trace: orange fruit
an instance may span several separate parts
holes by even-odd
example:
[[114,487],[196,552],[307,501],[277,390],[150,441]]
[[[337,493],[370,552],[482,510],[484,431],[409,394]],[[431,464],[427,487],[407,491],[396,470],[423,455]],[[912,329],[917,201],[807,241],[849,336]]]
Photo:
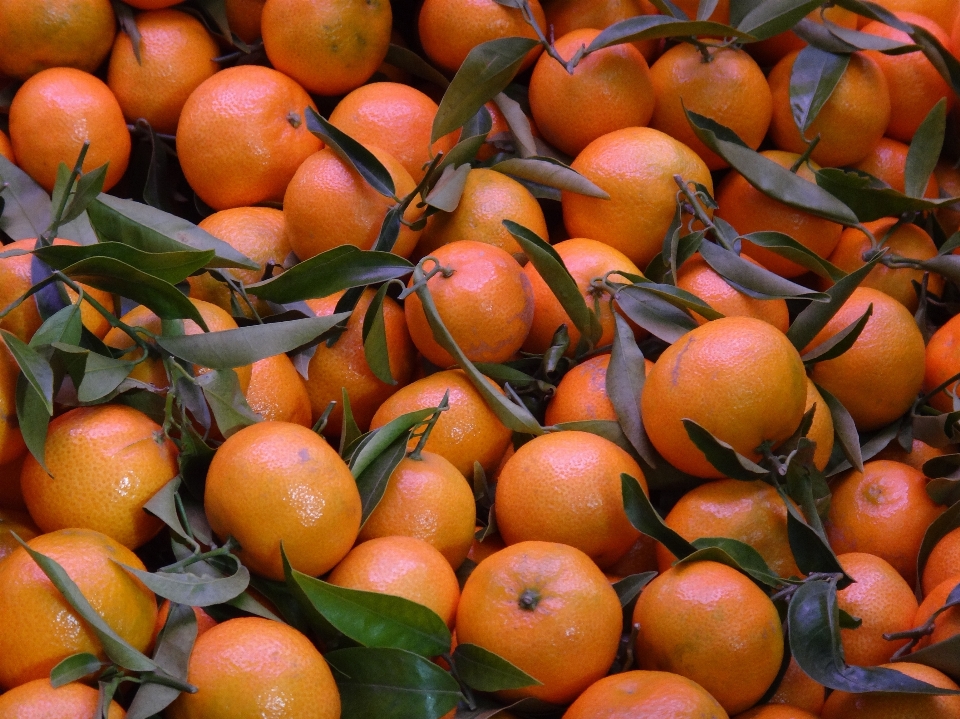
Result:
[[403,536],[388,536],[369,540],[354,547],[334,569],[326,580],[332,584],[343,587],[398,596],[428,607],[444,620],[448,627],[453,627],[460,593],[457,577],[445,557],[431,545],[418,538]]
[[817,715],[799,708],[782,704],[768,704],[759,706],[737,715],[737,719],[819,719]]
[[[513,257],[498,247],[482,242],[463,240],[440,247],[430,255],[437,261],[431,266],[444,268],[425,283],[441,320],[455,342],[471,362],[500,363],[511,359],[520,349],[530,331],[534,316],[534,296],[530,280]],[[456,362],[453,356],[436,341],[427,320],[419,295],[413,294],[405,299],[404,310],[411,337],[418,350],[432,363],[442,368],[448,367]]]
[[268,716],[280,711],[302,719],[336,719],[341,715],[339,693],[327,663],[308,638],[290,626],[258,617],[246,617],[224,621],[198,638],[189,659],[187,681],[199,688],[195,694],[181,693],[164,714],[170,719],[224,719],[229,716]]
[[931,523],[943,512],[944,508],[935,504],[925,490],[927,479],[919,471],[898,462],[881,460],[864,463],[864,472],[852,468],[832,482],[832,497],[825,527],[828,539],[836,552],[868,552],[886,560],[913,586],[916,580],[916,561],[924,534]]
[[14,509],[0,508],[0,563],[20,546],[12,533],[16,533],[23,541],[28,541],[42,533],[27,513]]
[[288,184],[303,161],[322,147],[322,143],[307,130],[305,119],[306,107],[316,107],[303,88],[286,75],[266,67],[251,65],[241,65],[218,72],[199,85],[190,95],[182,109],[176,135],[178,157],[187,180],[200,199],[216,210],[282,200]]
[[[960,695],[944,696],[879,692],[857,694],[835,691],[828,697],[821,715],[823,719],[898,719],[902,717],[921,717],[925,719],[952,719],[960,714]],[[958,690],[958,685],[938,670],[923,665],[905,662],[881,665],[944,689]]]
[[[26,447],[18,423],[16,408],[16,390],[20,369],[6,345],[0,338],[0,418],[0,463],[12,463],[25,453]],[[20,493],[10,480],[10,488],[0,492],[0,500],[15,501]],[[0,506],[5,506],[6,502],[0,501]],[[5,489],[8,482],[3,482]],[[0,474],[4,468],[0,467]]]
[[617,421],[616,412],[607,394],[606,385],[606,374],[610,359],[610,354],[602,354],[591,358],[571,369],[564,375],[546,409],[545,425],[554,425],[567,422],[595,420]]
[[791,657],[786,670],[777,688],[769,700],[770,704],[788,705],[811,713],[818,716],[825,701],[825,687],[811,678],[800,668],[795,659]]
[[766,79],[756,62],[744,50],[727,47],[707,48],[704,55],[695,45],[680,43],[669,49],[651,66],[651,76],[657,100],[650,126],[679,140],[695,151],[712,171],[730,166],[727,162],[707,148],[694,133],[684,113],[684,109],[704,115],[733,130],[749,147],[756,149],[765,137],[772,116],[772,97]]
[[115,35],[116,21],[110,0],[3,0],[0,4],[0,74],[25,79],[43,70],[54,67],[70,67],[89,72],[96,70],[109,52]]
[[860,431],[876,429],[889,423],[907,411],[915,400],[923,382],[923,339],[911,314],[901,303],[881,291],[867,287],[858,287],[835,315],[810,343],[804,352],[816,347],[859,319],[872,303],[873,312],[860,335],[849,350],[839,357],[815,364],[809,373],[812,380],[835,396],[847,408]]
[[605,135],[593,141],[577,157],[570,166],[609,194],[611,199],[599,199],[567,191],[560,193],[564,222],[570,236],[591,238],[609,245],[622,252],[641,269],[662,249],[663,238],[674,216],[678,189],[673,176],[678,173],[686,182],[700,182],[712,193],[713,183],[707,166],[694,151],[660,131],[649,128],[626,128]]
[[923,572],[921,584],[924,596],[928,594],[943,582],[960,573],[960,527],[951,531],[938,541],[929,555]]
[[[800,50],[808,44],[792,30],[788,30],[773,37],[759,42],[747,44],[746,48],[762,67],[770,67],[774,65],[789,53]],[[849,10],[836,6],[830,6],[815,9],[804,18],[822,25],[825,18],[832,23],[848,29],[856,29],[859,16]]]
[[[881,180],[900,192],[905,192],[905,173],[907,154],[910,147],[906,144],[884,136],[874,147],[867,156],[854,165],[854,169],[866,172]],[[936,175],[931,175],[923,194],[924,197],[939,198],[939,189]]]
[[[99,640],[90,626],[78,616],[23,547],[14,551],[0,566],[0,615],[5,619],[0,625],[0,686],[9,689],[35,679],[47,680],[50,670],[64,658],[80,652],[92,653],[103,661],[106,657]],[[60,564],[93,608],[114,631],[137,650],[144,651],[151,641],[157,610],[154,594],[119,565],[145,570],[145,566],[133,552],[101,533],[84,529],[65,529],[39,536],[29,541],[29,547]]]
[[20,167],[48,192],[52,191],[56,181],[59,163],[63,162],[72,169],[85,141],[91,144],[82,165],[82,171],[87,172],[109,163],[102,190],[107,191],[117,183],[126,170],[131,150],[131,140],[120,106],[107,85],[97,78],[83,71],[67,67],[55,67],[37,73],[21,86],[10,105],[9,116],[9,130],[11,142]]
[[[913,622],[913,627],[919,627],[925,625],[935,612],[939,610],[947,604],[949,596],[960,583],[960,575],[955,575],[935,587],[926,597],[919,607]],[[915,649],[921,649],[929,645],[943,641],[960,633],[960,613],[955,606],[938,615],[934,622],[933,632],[921,640]]]
[[621,632],[622,612],[616,594],[602,573],[584,553],[568,545],[531,541],[512,545],[482,561],[465,582],[458,610],[456,631],[458,642],[476,644],[499,655],[540,681],[541,685],[498,693],[501,698],[510,701],[524,697],[531,697],[557,704],[568,703],[607,673],[616,654]]
[[175,0],[131,0],[128,4],[136,8],[143,10],[153,10],[162,9],[177,4]]
[[392,15],[391,4],[386,0],[267,0],[262,11],[261,26],[264,48],[272,65],[304,86],[310,92],[321,95],[341,95],[362,85],[374,74],[385,58],[390,42]]
[[[99,714],[99,691],[75,681],[54,689],[49,679],[43,678],[23,684],[0,696],[0,719],[86,719]],[[126,713],[115,701],[111,701],[107,713],[107,719],[123,719]]]
[[466,557],[473,542],[476,513],[472,489],[458,469],[441,455],[424,450],[418,459],[409,456],[402,459],[389,478],[383,496],[360,530],[358,541],[363,542],[381,537],[396,536],[414,537],[426,542],[438,550],[454,569],[458,568]]
[[438,105],[425,94],[410,86],[393,82],[377,82],[359,87],[342,98],[330,115],[329,122],[363,145],[377,145],[399,161],[411,176],[418,182],[423,178],[427,165],[438,152],[449,152],[457,141],[453,132],[431,144],[430,137]]
[[[428,58],[443,71],[449,74],[455,73],[473,48],[482,43],[499,38],[514,37],[524,37],[535,40],[536,36],[532,28],[527,24],[518,8],[502,5],[492,0],[425,0],[420,7],[418,22],[419,39]],[[539,0],[531,0],[529,4],[534,18],[542,30],[546,28],[545,15]],[[527,55],[520,67],[521,72],[528,67],[538,58],[543,47],[536,45]]]
[[899,462],[912,467],[921,472],[924,464],[931,459],[948,454],[950,450],[943,448],[936,448],[914,438],[909,452],[904,450],[896,440],[892,441],[882,450],[871,459],[878,460],[889,460]]
[[157,534],[163,526],[161,520],[143,511],[143,505],[178,474],[177,447],[164,435],[162,427],[140,411],[124,405],[99,405],[74,409],[55,418],[50,424],[45,443],[45,464],[51,475],[31,455],[26,458],[21,476],[22,491],[28,510],[38,526],[46,532],[73,527],[95,530],[132,549],[140,547]]
[[[505,544],[499,534],[492,534],[481,541],[474,538],[467,555],[467,559],[477,564],[493,554],[505,548]],[[477,527],[478,532],[481,527]]]
[[[923,388],[927,394],[960,371],[960,347],[958,342],[960,329],[960,321],[954,316],[938,329],[927,344]],[[956,393],[956,381],[929,399],[928,404],[942,412],[952,411],[953,407],[952,394]]]
[[[891,93],[878,61],[866,53],[856,52],[850,55],[850,62],[829,98],[823,105],[816,118],[803,135],[811,140],[819,133],[821,140],[810,157],[817,163],[824,166],[836,166],[853,164],[863,159],[883,136],[896,110],[891,111]],[[768,80],[773,101],[773,112],[770,130],[772,139],[778,149],[803,153],[809,141],[802,137],[794,119],[789,95],[792,70],[798,53],[794,52],[783,58],[771,71]]]
[[220,538],[233,537],[242,545],[237,555],[253,572],[282,582],[284,575],[280,551],[281,541],[292,567],[314,577],[327,572],[343,558],[353,544],[360,526],[361,503],[356,484],[345,463],[325,441],[307,428],[286,422],[261,422],[237,431],[218,449],[208,470],[204,495],[204,506],[211,528]]
[[956,0],[878,0],[878,5],[897,14],[904,12],[914,13],[924,16],[937,23],[943,31],[950,32],[956,18],[960,12],[960,3]]
[[[331,348],[321,341],[309,363],[306,385],[314,422],[320,417],[331,401],[337,402],[328,419],[324,434],[333,437],[340,436],[343,416],[342,390],[346,388],[355,422],[365,432],[378,408],[391,396],[411,381],[416,370],[416,352],[408,332],[403,310],[396,301],[389,297],[384,298],[383,313],[390,369],[395,384],[391,385],[379,380],[367,363],[363,341],[363,323],[366,312],[375,294],[372,289],[365,289],[346,325],[346,329]],[[343,291],[325,298],[307,301],[307,305],[319,317],[332,315]]]
[[816,443],[813,460],[816,467],[822,472],[828,463],[833,450],[835,430],[831,413],[828,407],[813,382],[808,377],[807,382],[807,389],[805,413],[816,403],[816,408],[811,426],[806,437]]
[[605,574],[609,577],[614,577],[613,581],[633,574],[637,574],[649,571],[657,571],[656,550],[655,551],[656,541],[642,533],[632,547],[611,565],[605,569]]
[[[365,250],[371,249],[376,241],[385,215],[397,203],[373,189],[356,170],[346,163],[330,148],[325,148],[305,159],[296,171],[284,196],[284,211],[289,243],[299,259],[304,260],[340,245],[353,245]],[[385,166],[393,180],[397,197],[402,198],[414,190],[416,183],[400,162],[381,148],[371,145],[366,148]],[[403,224],[392,252],[405,257],[410,255],[421,233]],[[404,214],[404,219],[410,223],[418,218],[420,212],[411,205]]]
[[312,427],[312,418],[310,400],[306,385],[287,354],[279,354],[254,362],[251,366],[251,381],[245,396],[250,408],[265,420],[287,422],[308,427]]
[[220,55],[218,45],[196,17],[174,10],[158,10],[142,13],[134,18],[140,36],[139,59],[135,56],[132,39],[124,32],[118,33],[111,56],[107,76],[108,85],[116,97],[128,122],[135,122],[140,118],[146,119],[155,132],[175,134],[182,107],[193,90],[220,69],[213,59]]
[[562,719],[659,719],[667,716],[673,719],[727,719],[727,713],[713,697],[698,684],[682,676],[666,672],[634,670],[606,677],[596,682],[580,695],[564,714]]
[[[747,457],[759,459],[758,447],[767,440],[775,445],[789,437],[799,425],[805,407],[806,381],[800,356],[783,333],[759,319],[734,317],[714,320],[691,331],[665,350],[647,376],[641,400],[642,417],[651,442],[666,460],[682,471],[704,478],[718,478],[722,476],[691,441],[681,420],[691,419]],[[718,357],[723,359],[724,372],[717,372]]]
[[16,163],[12,145],[7,134],[0,130],[0,154],[11,162]]
[[[650,68],[640,51],[628,42],[604,48],[585,56],[570,72],[549,54],[542,54],[534,67],[529,86],[529,102],[533,118],[546,140],[563,152],[573,156],[579,154],[590,142],[607,133],[629,127],[645,126],[650,122],[656,101]],[[560,57],[568,61],[582,48],[588,46],[600,33],[598,29],[584,28],[571,31],[555,40],[554,48]]]
[[[764,194],[753,186],[738,172],[731,170],[718,185],[716,198],[720,208],[716,214],[734,226],[741,236],[759,231],[777,231],[788,235],[821,257],[828,257],[839,241],[843,229],[841,225],[788,206]],[[786,277],[794,277],[806,273],[807,269],[771,251],[744,240],[743,253],[777,274]],[[760,154],[785,168],[789,168],[801,157],[794,153],[770,150]],[[815,182],[814,171],[821,169],[814,163],[806,163],[797,170],[797,175],[810,182]]]
[[[697,296],[715,310],[728,317],[751,317],[765,321],[785,333],[789,327],[789,316],[785,299],[758,299],[745,294],[731,285],[708,264],[698,252],[685,261],[677,270],[676,286]],[[697,313],[692,313],[699,324],[704,324],[708,320]],[[745,261],[758,266],[762,266],[756,260],[744,255]]]
[[646,492],[647,486],[641,468],[628,453],[610,441],[590,433],[578,431],[563,431],[539,436],[518,448],[502,469],[497,484],[495,508],[499,532],[508,546],[526,541],[558,542],[572,546],[584,552],[602,568],[611,565],[627,552],[638,539],[639,533],[631,524],[624,509],[621,485],[621,472],[636,478]]
[[863,552],[841,553],[837,557],[845,572],[856,581],[837,593],[838,607],[863,620],[858,629],[841,629],[841,638],[844,655],[848,665],[874,666],[887,662],[895,651],[906,644],[907,640],[888,641],[882,637],[884,633],[900,632],[912,628],[916,610],[917,602],[911,588],[892,565],[879,556]]
[[[554,36],[559,38],[574,30],[582,28],[593,28],[602,30],[617,22],[640,15],[651,15],[659,13],[657,9],[649,0],[551,0],[544,9],[548,26],[552,26]],[[635,41],[633,45],[642,53],[648,62],[652,62],[661,47],[659,39]]]
[[26,506],[23,500],[20,482],[20,477],[24,455],[7,463],[0,465],[0,508],[14,510],[25,510]]
[[[705,537],[724,537],[738,540],[756,549],[773,572],[782,577],[803,576],[797,566],[789,544],[787,528],[787,508],[784,501],[772,486],[763,482],[722,479],[698,486],[683,495],[666,516],[665,524],[689,541]],[[658,543],[656,551],[660,572],[665,571],[676,561],[676,557],[665,547]]]
[[[370,429],[377,429],[403,414],[430,407],[437,407],[448,391],[449,409],[441,413],[424,447],[427,451],[440,455],[451,462],[464,476],[472,480],[474,473],[474,462],[479,462],[488,473],[494,469],[509,445],[512,435],[511,431],[504,426],[461,370],[451,370],[432,374],[410,384],[396,392],[381,405],[370,422]],[[493,382],[488,380],[493,391],[501,391]]]
[[261,20],[265,0],[225,0],[225,13],[231,32],[248,44],[254,44],[261,36]]
[[513,255],[525,257],[520,246],[502,223],[507,219],[522,225],[546,241],[548,237],[546,220],[538,202],[526,188],[514,179],[500,172],[486,168],[474,168],[469,171],[458,206],[452,213],[440,212],[431,216],[420,238],[415,254],[421,257],[432,253],[440,247],[459,240],[469,240],[491,244]]
[[657,577],[642,590],[633,613],[633,623],[640,623],[636,641],[636,660],[641,669],[673,672],[696,682],[712,695],[728,713],[734,714],[754,705],[767,690],[778,675],[784,649],[784,638],[778,613],[772,602],[749,578],[728,566],[710,561],[697,561],[672,567]]
[[[909,142],[924,119],[936,103],[942,98],[946,98],[947,110],[952,107],[955,97],[954,92],[929,60],[920,51],[894,56],[871,51],[867,53],[880,68],[888,86],[891,104],[890,119],[886,134],[897,140]],[[947,31],[927,17],[911,12],[897,12],[897,18],[924,28],[946,47],[950,47],[950,38]],[[873,20],[862,28],[863,32],[899,42],[912,42],[907,33]]]
[[[937,163],[934,172],[934,177],[940,189],[940,193],[948,197],[955,197],[960,196],[960,172],[950,161],[942,160]],[[942,226],[947,236],[951,235],[960,228],[960,203],[952,203],[939,208],[935,212],[935,216]],[[958,23],[956,47],[960,47],[960,21]]]
[[[615,282],[628,282],[625,277],[618,275],[617,271],[637,275],[642,274],[637,266],[623,253],[611,246],[591,239],[575,238],[557,243],[554,248],[575,281],[589,307],[598,313],[602,332],[595,346],[609,345],[614,340],[615,322],[609,294],[593,284],[594,280],[603,280],[608,273],[614,273],[611,280]],[[533,291],[534,303],[533,321],[530,332],[523,346],[524,351],[541,354],[550,347],[555,333],[561,325],[566,325],[570,343],[567,354],[573,355],[582,336],[556,297],[531,262],[523,270],[529,280]]]

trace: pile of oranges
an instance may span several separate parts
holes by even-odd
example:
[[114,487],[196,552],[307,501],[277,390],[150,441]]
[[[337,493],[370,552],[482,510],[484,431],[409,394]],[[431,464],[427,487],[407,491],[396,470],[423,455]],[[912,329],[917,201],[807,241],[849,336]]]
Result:
[[0,557],[0,719],[468,718],[661,719],[960,719],[960,177],[960,0],[746,0],[289,0],[0,0]]

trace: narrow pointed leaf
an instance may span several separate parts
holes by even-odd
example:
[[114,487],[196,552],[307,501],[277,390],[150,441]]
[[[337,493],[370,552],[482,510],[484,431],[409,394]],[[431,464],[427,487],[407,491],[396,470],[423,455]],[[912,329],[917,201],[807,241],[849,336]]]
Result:
[[830,360],[840,356],[853,346],[874,311],[872,302],[861,317],[819,345],[805,353],[802,358],[806,366],[819,362]]
[[635,341],[632,328],[619,313],[614,313],[615,325],[615,332],[613,345],[605,379],[606,390],[624,432],[633,447],[649,466],[656,467],[657,461],[645,431],[640,413],[639,405],[645,378],[645,367],[644,358]]
[[386,282],[377,292],[371,301],[364,316],[362,328],[362,335],[365,357],[368,365],[379,380],[390,385],[397,385],[396,381],[391,374],[388,345],[383,309],[383,303],[390,285]]
[[622,472],[621,477],[621,484],[624,507],[629,520],[634,528],[664,545],[673,555],[681,559],[693,553],[697,549],[675,531],[667,526],[651,504],[649,499],[637,480]]
[[237,597],[245,591],[250,581],[250,574],[248,569],[235,560],[236,570],[232,575],[221,577],[207,577],[185,572],[170,573],[162,572],[151,573],[120,564],[126,571],[135,576],[152,591],[159,596],[177,603],[192,606],[203,607],[225,603]]
[[[172,677],[182,682],[192,694],[198,689],[186,683],[189,658],[198,633],[196,618],[192,608],[181,604],[171,604],[167,619],[157,638],[157,645],[154,655],[154,660],[167,677]],[[151,682],[142,684],[134,698],[127,712],[127,719],[147,719],[161,713],[181,693],[180,688],[164,683]],[[142,680],[150,680],[151,674],[142,675]]]
[[763,40],[790,29],[798,22],[821,4],[820,0],[769,0],[760,4],[742,18],[736,27],[740,32],[748,33],[758,40]]
[[103,242],[93,245],[82,246],[58,245],[38,248],[32,253],[52,268],[62,270],[82,261],[98,257],[109,257],[133,266],[146,273],[172,284],[177,284],[213,261],[215,254],[213,250],[198,251],[192,250],[156,253],[144,251],[132,246],[117,242]]
[[711,268],[739,289],[744,289],[751,297],[772,299],[801,298],[823,301],[829,298],[826,294],[814,291],[777,275],[763,267],[749,262],[733,252],[711,242],[703,242],[700,248],[700,254]]
[[98,672],[105,666],[96,655],[88,653],[79,653],[70,656],[58,663],[50,672],[50,682],[53,687],[57,688],[82,679]]
[[424,199],[425,204],[446,212],[453,212],[459,204],[471,167],[469,163],[464,163],[455,168],[453,164],[446,165],[439,179]]
[[499,162],[490,168],[507,175],[558,189],[601,199],[609,199],[609,194],[582,175],[563,163],[553,158],[534,156],[522,158],[510,158]]
[[732,37],[748,41],[754,39],[750,33],[719,23],[702,20],[681,20],[669,15],[639,15],[614,23],[602,31],[590,44],[585,51],[588,54],[609,46],[649,39],[706,36]]
[[0,230],[14,239],[37,237],[51,224],[52,204],[49,195],[38,184],[16,165],[11,162],[4,156],[0,156],[0,196],[4,201],[3,211],[0,215]]
[[48,361],[33,348],[23,342],[15,335],[6,330],[0,330],[3,337],[4,342],[32,388],[42,400],[49,416],[53,414],[53,384],[54,380],[53,371]]
[[883,182],[860,170],[845,170],[837,168],[824,168],[816,172],[817,185],[841,201],[853,211],[861,222],[872,221],[886,217],[896,217],[905,213],[926,211],[956,201],[951,198],[936,199],[912,197],[893,189]]
[[748,481],[767,476],[769,471],[736,452],[731,446],[715,437],[702,426],[690,419],[683,419],[682,422],[687,433],[691,440],[704,455],[711,464],[726,477]]
[[946,99],[942,98],[930,111],[916,132],[910,144],[907,156],[904,174],[905,178],[905,194],[914,197],[923,197],[930,177],[938,161],[943,147],[946,129]]
[[228,369],[221,369],[208,372],[200,376],[197,381],[216,422],[218,428],[225,438],[243,428],[262,421],[262,417],[251,410],[241,389],[235,371]]
[[657,572],[653,571],[650,571],[627,576],[613,584],[614,591],[616,591],[622,607],[626,608],[639,594],[644,587],[657,576]]
[[460,679],[468,686],[479,691],[488,692],[502,691],[542,685],[542,683],[511,663],[492,652],[474,644],[458,644],[452,655],[453,665]]
[[354,168],[375,191],[388,198],[393,198],[396,192],[393,180],[389,172],[375,156],[358,142],[331,124],[308,105],[306,109],[306,125],[310,132],[322,140],[345,162]]
[[791,73],[789,95],[794,120],[802,135],[806,133],[833,92],[847,68],[851,56],[835,54],[810,46],[801,49],[794,62]]

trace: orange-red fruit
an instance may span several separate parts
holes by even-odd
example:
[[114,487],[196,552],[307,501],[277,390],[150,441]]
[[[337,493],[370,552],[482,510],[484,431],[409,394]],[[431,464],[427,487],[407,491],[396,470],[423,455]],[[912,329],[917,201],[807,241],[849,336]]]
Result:
[[[835,691],[828,697],[821,715],[822,719],[926,719],[954,719],[960,715],[960,695],[943,696],[886,692],[876,692],[857,694]],[[894,662],[883,666],[940,688],[957,691],[960,687],[939,670],[923,665],[906,662]]]
[[606,385],[607,370],[610,360],[610,354],[601,354],[587,360],[568,371],[558,385],[555,393],[547,407],[545,417],[545,425],[554,425],[567,422],[597,420],[617,421],[617,415],[613,405],[607,394]]
[[960,315],[951,318],[935,332],[926,346],[923,388],[924,393],[930,393],[949,380],[950,382],[928,400],[929,404],[942,412],[952,411],[954,406],[954,396],[958,393],[957,381],[950,379],[960,371]]
[[695,682],[682,676],[667,672],[635,670],[608,676],[591,685],[567,710],[562,719],[728,719],[728,714],[708,692]]
[[924,595],[928,594],[936,587],[944,581],[960,573],[960,527],[948,533],[940,539],[929,554],[923,571],[921,587]]
[[[52,686],[49,678],[44,677],[20,685],[0,696],[0,719],[89,719],[94,716],[99,717],[99,691],[76,681],[56,688]],[[125,713],[116,701],[110,701],[106,719],[123,719]]]
[[[919,607],[913,623],[915,627],[924,626],[936,612],[946,606],[952,593],[960,583],[960,573],[937,585],[926,597]],[[932,633],[922,639],[916,649],[920,649],[928,645],[944,641],[960,633],[960,610],[954,605],[939,614],[934,621]]]

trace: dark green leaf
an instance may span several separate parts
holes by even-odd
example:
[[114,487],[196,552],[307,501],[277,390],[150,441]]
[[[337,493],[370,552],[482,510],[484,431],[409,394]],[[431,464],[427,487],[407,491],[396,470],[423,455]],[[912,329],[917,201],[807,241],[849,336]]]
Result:
[[368,365],[376,377],[386,384],[393,385],[398,384],[391,374],[388,345],[383,310],[383,303],[390,285],[386,283],[379,289],[370,303],[364,316],[362,330],[362,335],[365,357]]
[[473,117],[464,126],[461,132],[459,141],[443,158],[437,169],[442,172],[449,166],[459,167],[474,161],[479,150],[483,146],[492,127],[492,116],[486,107],[482,106]]
[[6,330],[0,330],[5,344],[14,358],[21,371],[38,397],[42,399],[48,415],[53,416],[53,390],[54,378],[53,371],[48,361],[33,348],[23,342],[15,335]]
[[751,11],[746,14],[737,25],[737,30],[751,35],[758,40],[765,40],[790,29],[798,22],[821,4],[821,0],[768,0],[761,3]]
[[838,55],[810,46],[801,49],[795,60],[791,72],[789,97],[794,120],[802,135],[806,133],[833,92],[847,68],[850,60],[850,55]]
[[[917,50],[918,46],[910,42],[904,42],[852,29],[828,21],[819,26],[826,30],[829,34],[838,39],[852,50],[874,50],[889,54],[903,54]],[[802,21],[808,22],[812,25],[818,25],[810,21]]]
[[795,505],[782,486],[777,485],[776,489],[785,503],[787,511],[787,528],[789,545],[798,567],[805,574],[820,572],[841,575],[840,585],[845,586],[852,581],[844,572],[826,537],[817,509],[813,479],[809,469],[791,463],[788,472],[788,479],[793,497],[803,509],[803,514]]
[[56,227],[51,224],[51,235],[54,235],[59,227],[78,218],[84,213],[91,202],[101,193],[109,164],[105,164],[80,176],[69,202]]
[[147,572],[121,564],[124,569],[139,579],[146,586],[157,595],[177,603],[191,606],[204,607],[228,602],[243,593],[249,584],[250,572],[232,556],[237,568],[232,575],[221,577],[207,577],[187,572],[170,573],[161,571],[154,573]]
[[640,592],[658,573],[654,571],[649,571],[641,573],[627,576],[613,584],[614,591],[616,591],[622,607],[626,607],[638,596]]
[[913,23],[907,23],[911,37],[921,49],[924,54],[941,75],[952,87],[954,93],[960,92],[960,61],[927,29]]
[[930,177],[938,161],[943,147],[946,129],[946,97],[942,99],[932,108],[917,130],[910,144],[905,167],[905,194],[914,197],[923,197]]
[[33,387],[22,374],[17,378],[16,397],[16,409],[18,425],[21,431],[25,443],[31,454],[49,475],[49,471],[45,464],[45,444],[47,431],[51,416],[46,407],[44,399]]
[[863,471],[863,461],[859,442],[859,438],[854,421],[844,406],[830,393],[820,386],[816,386],[830,411],[835,430],[836,437],[845,456],[852,466],[858,469],[858,471]]
[[47,319],[43,323],[30,339],[29,346],[35,349],[47,345],[52,345],[56,343],[62,343],[76,345],[80,343],[83,329],[80,310],[80,301],[63,308]]
[[417,425],[423,422],[436,412],[437,408],[430,407],[403,414],[368,435],[364,444],[353,456],[351,463],[351,470],[355,478],[359,477],[375,460],[378,456],[388,449],[397,439],[404,438],[405,442],[410,430]]
[[534,156],[523,158],[510,158],[499,162],[490,168],[504,174],[550,187],[600,199],[609,199],[609,194],[568,166],[553,158]]
[[696,551],[679,560],[677,564],[687,563],[695,561],[713,561],[730,566],[748,575],[756,581],[768,587],[775,587],[784,583],[781,578],[771,571],[766,562],[755,548],[738,540],[722,537],[706,537],[693,540],[692,544]]
[[742,40],[750,41],[754,38],[750,33],[735,29],[721,23],[698,20],[694,21],[679,20],[668,15],[640,15],[622,20],[607,27],[588,46],[585,54],[591,53],[606,47],[623,43],[651,39],[666,38],[708,36],[732,37]]
[[826,300],[829,296],[820,292],[816,292],[773,273],[762,266],[749,262],[733,252],[711,242],[703,242],[700,247],[700,253],[709,266],[737,289],[754,298],[765,299],[803,298],[818,301]]
[[14,240],[39,236],[50,224],[52,209],[50,197],[33,179],[5,157],[0,157],[0,195],[4,200],[3,212],[0,216],[0,229]]
[[342,422],[339,454],[347,461],[350,459],[344,451],[363,435],[355,420],[347,391],[345,387],[341,387],[342,398],[343,418]]
[[624,432],[633,447],[649,466],[656,467],[657,462],[642,422],[639,405],[645,379],[645,364],[643,355],[637,346],[632,329],[619,313],[614,313],[615,331],[611,354],[605,377],[605,388]]
[[950,204],[953,200],[949,198],[939,200],[926,198],[911,197],[891,188],[881,181],[860,170],[846,170],[834,168],[824,168],[816,172],[816,181],[819,186],[850,208],[861,222],[866,222],[888,217],[894,217],[910,212],[919,212],[929,210],[945,204]]
[[230,369],[221,369],[208,372],[197,378],[196,383],[201,389],[221,433],[224,437],[228,437],[243,428],[262,421],[262,417],[251,410],[241,389],[236,373]]
[[[381,500],[386,489],[391,475],[405,456],[409,437],[409,430],[395,439],[369,462],[360,473],[354,473],[362,505],[361,526],[367,521]],[[367,446],[375,443],[371,441]]]
[[960,675],[960,635],[954,635],[944,640],[913,651],[897,661],[905,661],[922,664],[935,668],[951,677]]
[[653,507],[638,481],[629,475],[622,473],[621,478],[622,494],[625,511],[631,523],[637,530],[661,543],[675,556],[681,559],[695,552],[696,548],[675,531],[666,525]]
[[157,645],[154,655],[154,660],[166,677],[171,677],[181,682],[181,686],[170,686],[171,682],[158,683],[149,681],[155,678],[155,673],[141,674],[141,680],[145,682],[137,692],[127,712],[127,719],[147,719],[161,712],[174,701],[183,689],[194,693],[198,689],[186,683],[189,658],[198,633],[195,614],[191,607],[173,603],[170,607],[167,619],[157,638]]
[[853,346],[873,313],[873,305],[871,302],[867,309],[859,319],[844,328],[828,339],[805,353],[802,357],[803,362],[807,366],[839,357]]
[[375,191],[388,198],[395,198],[395,185],[389,172],[372,152],[321,117],[313,108],[308,106],[306,110],[306,125],[310,132],[319,138],[346,163],[354,168]]
[[692,420],[683,418],[682,422],[689,437],[710,463],[714,467],[726,477],[748,481],[767,476],[769,472],[746,457],[739,454],[728,444],[715,437],[707,430]]
[[129,375],[135,366],[136,362],[115,359],[93,352],[86,352],[86,357],[83,376],[82,380],[77,388],[77,398],[82,403],[90,403],[100,400],[114,392]]
[[464,163],[455,168],[453,164],[449,164],[445,167],[436,183],[424,199],[425,204],[446,212],[453,212],[458,206],[471,167],[469,163]]
[[642,285],[625,286],[618,291],[616,299],[619,310],[631,320],[652,334],[668,343],[673,343],[688,332],[699,326],[696,320],[687,313],[661,298],[644,291]]
[[390,43],[384,63],[406,71],[415,76],[428,81],[442,88],[446,88],[450,84],[446,77],[414,52],[406,48]]
[[515,143],[517,153],[523,158],[531,157],[537,154],[537,148],[536,141],[532,132],[530,120],[524,112],[520,104],[502,92],[493,97],[493,101],[502,113]]
[[85,246],[57,245],[38,248],[32,253],[52,268],[62,270],[85,260],[98,257],[110,257],[135,267],[148,274],[172,284],[180,283],[190,275],[209,264],[215,257],[213,250],[199,251],[193,250],[157,253],[145,252],[135,247],[117,242],[104,242]]
[[[949,533],[960,526],[960,502],[956,502],[938,517],[926,530],[917,559],[917,577],[923,577],[923,573],[931,552],[940,540]],[[917,593],[922,595],[922,588],[918,582]]]
[[511,663],[492,652],[474,644],[464,643],[457,646],[452,656],[453,666],[462,682],[468,686],[479,691],[490,692],[518,689],[530,686],[540,686],[542,683]]
[[50,682],[54,689],[82,679],[100,671],[105,666],[95,655],[88,653],[79,653],[70,656],[59,662],[50,672]]
[[183,481],[179,475],[167,483],[143,505],[143,510],[158,518],[179,537],[187,542],[192,540],[180,520],[176,506],[177,491]]
[[836,267],[789,236],[779,232],[767,231],[761,231],[743,235],[743,239],[761,247],[768,249],[785,258],[810,270],[819,276],[831,279],[835,282],[847,274]]

